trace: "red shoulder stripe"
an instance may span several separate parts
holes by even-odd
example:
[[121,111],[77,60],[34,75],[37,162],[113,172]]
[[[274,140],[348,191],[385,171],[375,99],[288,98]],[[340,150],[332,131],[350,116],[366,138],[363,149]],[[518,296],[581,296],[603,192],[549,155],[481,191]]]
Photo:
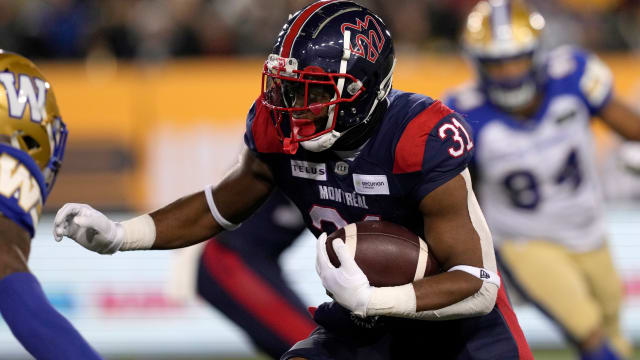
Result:
[[281,57],[287,58],[290,56],[291,48],[301,28],[310,16],[317,10],[321,7],[335,0],[330,0],[328,1],[319,1],[310,6],[305,10],[301,13],[291,26],[289,31],[285,37],[280,53]]
[[394,162],[393,173],[407,173],[421,170],[422,166],[426,143],[428,137],[433,127],[444,117],[454,112],[441,102],[436,100],[428,107],[411,120],[404,130],[403,134],[396,145]]
[[251,125],[251,132],[256,149],[259,153],[281,153],[283,148],[277,131],[272,120],[270,111],[262,102],[262,97],[259,97],[255,103],[255,114],[254,119]]

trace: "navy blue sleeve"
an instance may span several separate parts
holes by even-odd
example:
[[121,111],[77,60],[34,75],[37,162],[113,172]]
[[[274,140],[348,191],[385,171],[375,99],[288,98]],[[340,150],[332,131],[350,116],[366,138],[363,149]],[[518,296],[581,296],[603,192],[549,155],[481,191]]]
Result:
[[46,196],[44,178],[39,168],[33,159],[27,154],[20,150],[4,144],[0,144],[0,213],[5,217],[13,221],[29,232],[30,236],[33,237],[43,203]]
[[422,174],[421,180],[415,186],[410,195],[416,202],[419,202],[432,191],[450,180],[463,171],[469,164],[472,158],[474,151],[471,128],[465,120],[458,113],[452,113],[438,122],[431,131],[427,139],[421,172]]
[[29,353],[36,359],[49,360],[63,359],[74,360],[99,360],[103,359],[91,347],[69,321],[53,308],[47,299],[38,281],[31,273],[20,272],[11,274],[0,280],[0,313],[14,335]]
[[257,152],[257,148],[256,146],[252,129],[253,123],[255,119],[256,107],[256,103],[254,102],[251,107],[246,117],[246,130],[244,136],[244,141],[248,148],[253,152]]

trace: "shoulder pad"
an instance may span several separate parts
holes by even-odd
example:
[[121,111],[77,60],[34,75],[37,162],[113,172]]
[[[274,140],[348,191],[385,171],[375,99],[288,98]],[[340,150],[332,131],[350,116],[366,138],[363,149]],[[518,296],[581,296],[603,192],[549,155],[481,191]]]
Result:
[[393,173],[406,173],[418,171],[422,169],[423,162],[427,140],[433,129],[436,124],[445,117],[454,112],[440,101],[435,101],[411,120],[404,129],[395,147],[394,163],[393,168]]
[[608,66],[594,54],[578,48],[569,46],[563,46],[551,52],[548,57],[547,62],[547,68],[548,76],[552,79],[566,81],[566,86],[570,87],[583,98],[592,113],[597,113],[607,102],[610,98],[613,91],[613,76]]
[[251,151],[259,153],[281,153],[283,148],[277,131],[274,124],[272,115],[268,109],[263,104],[260,96],[253,104],[246,118],[246,131],[244,137],[244,141]]

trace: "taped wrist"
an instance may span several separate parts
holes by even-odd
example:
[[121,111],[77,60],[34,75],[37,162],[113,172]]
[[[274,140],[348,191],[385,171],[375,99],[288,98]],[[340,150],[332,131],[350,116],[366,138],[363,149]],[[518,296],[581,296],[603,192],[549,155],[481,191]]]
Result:
[[150,249],[154,244],[156,236],[156,229],[154,221],[148,214],[144,214],[135,218],[121,222],[123,230],[123,242],[120,251]]
[[410,315],[416,313],[416,297],[413,285],[412,283],[400,286],[386,287],[374,287],[366,311],[366,316],[383,315],[401,317],[411,317]]

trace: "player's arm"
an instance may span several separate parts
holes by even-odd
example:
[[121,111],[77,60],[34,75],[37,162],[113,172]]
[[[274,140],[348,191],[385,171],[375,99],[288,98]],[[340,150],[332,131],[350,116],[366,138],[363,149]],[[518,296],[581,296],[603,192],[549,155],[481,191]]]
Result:
[[[273,188],[273,178],[269,168],[250,151],[245,148],[240,157],[239,161],[217,186],[213,187],[212,196],[213,204],[208,203],[205,192],[200,192],[178,200],[173,203],[150,214],[156,224],[157,236],[153,249],[168,249],[189,246],[208,239],[226,228],[234,227],[246,219],[262,204]],[[216,211],[210,207],[214,206],[220,216],[211,214]]]
[[57,212],[54,227],[54,234],[58,240],[67,235],[88,249],[96,252],[110,254],[120,250],[157,249],[173,249],[189,246],[206,240],[225,229],[231,229],[244,220],[263,203],[273,188],[273,177],[268,167],[250,151],[245,148],[237,164],[218,185],[213,188],[184,197],[158,210],[121,223],[115,223],[99,212],[83,204],[67,204]]
[[441,320],[484,315],[491,311],[494,307],[500,282],[497,272],[493,247],[490,233],[471,187],[469,172],[465,171],[434,190],[422,200],[420,207],[424,220],[425,234],[432,250],[446,272],[418,280],[411,284],[402,286],[373,289],[367,308],[366,315],[386,315],[431,320]]
[[[29,271],[27,264],[30,248],[30,236],[26,230],[11,220],[0,215],[0,313],[14,335],[29,353],[37,359],[71,358],[82,359],[102,359],[82,337],[69,321],[53,308],[47,299],[37,279]],[[55,349],[51,348],[54,343]]]
[[0,207],[4,211],[0,215],[0,314],[16,338],[32,356],[38,359],[100,359],[99,355],[94,351],[78,332],[49,302],[35,276],[30,273],[27,265],[30,249],[31,235],[34,231],[33,207],[40,205],[42,196],[39,187],[35,186],[35,192],[28,192],[29,187],[20,188],[20,192],[12,188],[17,184],[32,183],[32,173],[24,169],[38,169],[31,158],[19,150],[7,147],[0,147],[4,162],[0,168],[1,177]]
[[613,96],[610,101],[606,104],[600,112],[599,117],[616,132],[628,140],[635,141],[640,141],[640,114],[615,96]]
[[[631,107],[623,102],[613,91],[613,76],[611,71],[607,65],[594,54],[589,54],[584,59],[585,63],[584,67],[579,77],[579,90],[588,107],[591,114],[600,118],[615,131],[623,137],[629,140],[636,141],[640,140],[640,114]],[[577,57],[586,55],[582,54]]]
[[[420,205],[420,210],[423,215],[425,236],[433,253],[439,261],[445,271],[459,265],[465,265],[481,269],[486,266],[485,262],[495,262],[492,256],[488,259],[483,259],[483,246],[490,247],[488,253],[494,254],[490,241],[483,244],[475,227],[481,225],[484,220],[479,208],[472,205],[475,200],[474,194],[467,191],[467,181],[471,181],[469,176],[458,175],[432,192],[424,198]],[[456,303],[477,293],[483,285],[483,281],[479,278],[462,271],[451,271],[419,280],[413,284],[416,295],[416,311],[439,309]],[[473,219],[477,222],[474,227]]]
[[[468,170],[462,172],[424,197],[420,204],[420,210],[423,214],[426,237],[433,251],[446,272],[421,279],[406,285],[390,287],[372,287],[343,242],[335,240],[332,244],[341,264],[337,269],[321,265],[329,262],[325,255],[320,255],[317,261],[318,271],[325,286],[339,303],[360,316],[382,315],[431,320],[442,320],[484,315],[491,311],[494,307],[500,282],[497,272],[490,233],[471,188]],[[325,254],[326,233],[317,240],[318,254]]]

